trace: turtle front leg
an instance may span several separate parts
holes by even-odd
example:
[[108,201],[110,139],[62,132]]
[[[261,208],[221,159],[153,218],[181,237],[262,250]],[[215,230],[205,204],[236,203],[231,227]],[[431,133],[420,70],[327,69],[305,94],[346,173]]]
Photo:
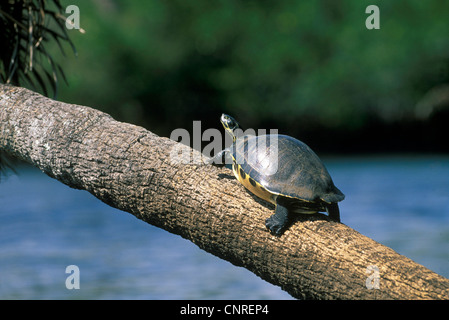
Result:
[[227,163],[225,163],[226,156],[229,150],[228,149],[224,149],[217,153],[215,156],[204,161],[206,163],[204,164],[209,164],[217,166],[223,166]]
[[287,208],[283,205],[278,202],[277,201],[275,212],[272,216],[266,219],[266,226],[270,231],[272,235],[278,236],[282,235],[289,221],[289,213]]

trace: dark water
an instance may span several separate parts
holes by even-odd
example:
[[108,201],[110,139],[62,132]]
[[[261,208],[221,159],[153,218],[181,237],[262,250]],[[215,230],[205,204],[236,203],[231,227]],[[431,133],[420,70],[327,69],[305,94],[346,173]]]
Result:
[[[245,269],[236,267],[201,250],[188,241],[142,222],[131,215],[109,207],[86,192],[72,189],[48,177],[36,169],[20,167],[18,176],[11,176],[0,183],[0,299],[291,299],[287,293],[257,277]],[[336,185],[346,194],[346,200],[341,203],[342,221],[351,227],[444,276],[449,277],[449,156],[420,157],[372,157],[324,159]],[[68,265],[78,265],[80,272],[80,290],[67,290],[65,283],[68,276],[65,272]]]

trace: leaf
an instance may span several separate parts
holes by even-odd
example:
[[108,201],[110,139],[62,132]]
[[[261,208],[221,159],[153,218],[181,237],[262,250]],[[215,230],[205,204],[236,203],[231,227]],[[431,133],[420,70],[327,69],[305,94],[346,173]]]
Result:
[[53,57],[45,48],[45,44],[52,41],[56,43],[61,53],[65,56],[64,43],[68,43],[76,56],[77,51],[66,30],[65,23],[64,9],[59,0],[29,0],[25,1],[0,1],[0,25],[2,29],[2,36],[0,36],[1,46],[0,62],[5,68],[0,69],[0,78],[9,83],[20,86],[26,83],[35,88],[37,83],[46,96],[51,89],[56,96],[58,84],[58,78],[59,74],[67,84],[66,78],[61,67],[55,63]]

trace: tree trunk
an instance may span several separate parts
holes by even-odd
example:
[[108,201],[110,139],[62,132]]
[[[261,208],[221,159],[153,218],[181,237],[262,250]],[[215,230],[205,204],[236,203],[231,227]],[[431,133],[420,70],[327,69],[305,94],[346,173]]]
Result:
[[[229,169],[197,164],[181,164],[171,161],[170,152],[180,145],[173,140],[155,135],[141,127],[116,121],[108,115],[92,108],[54,101],[22,88],[0,85],[0,149],[32,164],[50,176],[74,188],[87,190],[105,203],[133,214],[140,219],[186,238],[205,250],[238,266],[245,267],[263,279],[281,287],[294,297],[309,299],[449,299],[449,280],[433,272],[341,223],[332,222],[325,215],[299,216],[294,224],[280,237],[272,236],[265,227],[265,219],[273,213],[273,207],[251,195],[233,178]],[[200,153],[183,146],[190,154],[199,157]]]

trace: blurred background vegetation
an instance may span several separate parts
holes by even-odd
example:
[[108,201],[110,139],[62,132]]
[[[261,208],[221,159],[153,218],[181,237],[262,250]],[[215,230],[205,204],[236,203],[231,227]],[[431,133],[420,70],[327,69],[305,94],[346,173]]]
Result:
[[[202,120],[202,128],[220,128],[219,117],[222,112],[231,114],[246,128],[278,128],[279,132],[297,137],[320,153],[385,152],[448,152],[449,88],[449,1],[430,0],[386,1],[346,1],[204,0],[148,0],[144,1],[106,0],[61,0],[62,8],[74,3],[80,8],[80,23],[85,33],[69,30],[68,34],[77,49],[76,57],[68,43],[63,56],[56,41],[50,42],[48,51],[64,71],[68,85],[60,81],[57,98],[62,101],[90,106],[108,112],[116,119],[140,125],[160,135],[167,136],[176,128],[192,129],[192,120]],[[380,30],[368,30],[365,26],[366,6],[376,4],[380,10]]]

